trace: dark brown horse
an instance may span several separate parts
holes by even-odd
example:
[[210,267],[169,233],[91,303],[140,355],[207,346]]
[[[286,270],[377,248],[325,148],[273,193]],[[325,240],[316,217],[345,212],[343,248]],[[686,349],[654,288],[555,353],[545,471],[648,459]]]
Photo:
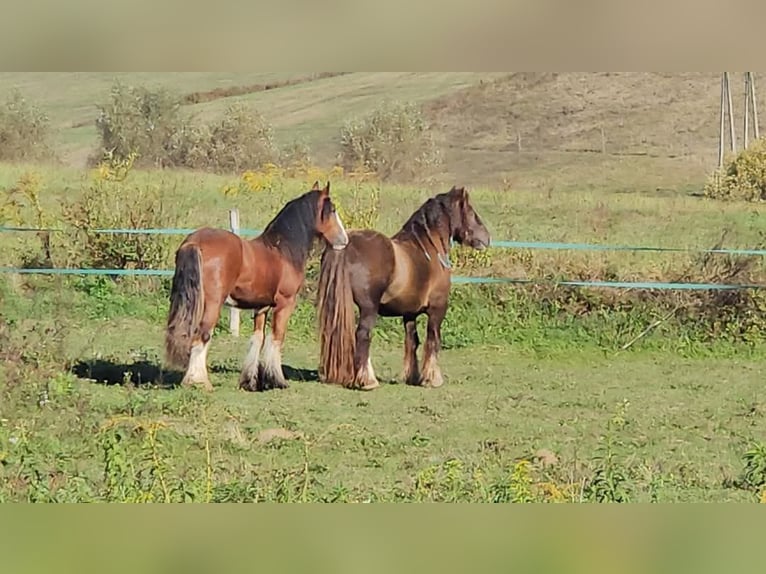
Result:
[[[451,266],[448,258],[451,240],[478,249],[488,247],[490,240],[489,232],[471,205],[466,189],[453,187],[450,191],[428,199],[391,238],[373,230],[349,231],[349,245],[342,251],[325,250],[322,256],[318,300],[318,312],[320,335],[320,377],[322,381],[351,388],[370,390],[378,386],[370,358],[371,335],[378,316],[403,317],[405,333],[404,381],[409,384],[436,387],[444,384],[437,360],[441,345],[441,325],[446,313],[451,282]],[[426,346],[422,371],[418,369],[417,350],[419,343],[416,321],[418,316],[424,313],[428,316]],[[354,304],[359,311],[359,322],[355,322]]]
[[[186,238],[176,252],[176,264],[170,299],[170,307],[166,330],[166,355],[169,363],[186,369],[182,385],[202,384],[206,390],[212,390],[207,371],[207,354],[213,329],[224,304],[254,311],[254,330],[241,374],[240,387],[252,391],[287,387],[281,364],[281,352],[288,320],[296,305],[296,296],[303,283],[306,264],[314,239],[321,235],[334,250],[342,250],[348,244],[348,236],[329,196],[329,183],[321,191],[317,181],[311,190],[287,203],[256,239],[246,240],[226,230],[206,228],[197,230]],[[273,308],[271,334],[265,338],[266,313]]]

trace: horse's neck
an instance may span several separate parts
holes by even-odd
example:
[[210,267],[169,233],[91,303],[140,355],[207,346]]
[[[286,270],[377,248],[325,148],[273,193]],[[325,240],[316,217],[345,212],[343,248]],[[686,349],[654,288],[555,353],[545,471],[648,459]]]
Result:
[[304,269],[307,263],[310,254],[313,241],[313,235],[309,240],[307,245],[298,245],[294,242],[288,240],[278,232],[268,231],[250,241],[252,244],[267,249],[276,250],[280,255],[288,260],[299,270]]
[[402,243],[406,242],[414,245],[429,261],[434,257],[440,259],[448,257],[450,248],[449,241],[449,234],[443,233],[441,229],[433,229],[425,226],[421,226],[417,229],[403,229],[392,238],[395,241]]

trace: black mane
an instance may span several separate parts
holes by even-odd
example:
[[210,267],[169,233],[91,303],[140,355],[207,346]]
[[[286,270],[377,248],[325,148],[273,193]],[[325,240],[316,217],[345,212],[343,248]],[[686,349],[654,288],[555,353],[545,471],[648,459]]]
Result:
[[319,190],[311,190],[285,204],[282,208],[266,227],[259,238],[263,243],[284,253],[293,265],[298,269],[302,269],[307,261],[316,233],[316,224]]

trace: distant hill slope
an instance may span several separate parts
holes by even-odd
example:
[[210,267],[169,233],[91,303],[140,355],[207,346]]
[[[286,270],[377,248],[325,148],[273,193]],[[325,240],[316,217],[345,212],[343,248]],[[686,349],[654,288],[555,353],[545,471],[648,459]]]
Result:
[[[88,73],[0,73],[0,94],[18,86],[26,96],[46,107],[59,131],[59,148],[67,162],[80,166],[96,143],[95,104],[104,100],[115,77],[127,83],[163,85],[189,97],[185,110],[204,118],[215,117],[234,101],[252,102],[273,124],[279,140],[306,139],[320,163],[331,163],[337,151],[337,132],[346,119],[367,113],[385,97],[421,103],[445,151],[445,180],[460,180],[471,185],[487,183],[511,189],[533,185],[558,189],[591,186],[627,191],[698,187],[716,161],[720,73],[650,73],[358,72],[322,77],[310,72],[276,73]],[[743,85],[739,74],[732,75],[738,138],[741,134]],[[759,93],[759,109],[766,110]],[[257,89],[269,83],[274,89]]]
[[[208,119],[222,114],[226,107],[237,101],[251,102],[272,123],[280,140],[287,141],[300,137],[306,139],[322,162],[331,162],[337,150],[338,131],[346,119],[369,112],[383,97],[422,102],[465,88],[484,79],[499,77],[498,73],[452,72],[419,73],[405,72],[354,72],[325,78],[313,72],[268,73],[106,73],[85,72],[81,73],[0,73],[0,97],[14,88],[19,88],[25,96],[44,107],[59,132],[59,149],[67,162],[81,165],[98,141],[93,123],[97,113],[96,104],[105,100],[113,83],[117,79],[127,84],[163,86],[200,103],[185,105],[187,112]],[[214,91],[219,95],[234,93],[231,97],[193,97],[201,93]],[[272,90],[260,90],[259,85],[288,83]],[[252,87],[252,93],[237,93],[243,87]]]
[[[429,101],[425,108],[431,122],[438,128],[450,170],[463,177],[478,179],[519,176],[528,172],[539,175],[547,171],[554,180],[561,171],[599,178],[615,170],[641,169],[648,180],[681,184],[702,178],[716,164],[720,95],[720,73],[567,73],[516,73]],[[742,76],[732,74],[736,132],[741,140],[744,91]],[[765,109],[759,93],[759,109]]]

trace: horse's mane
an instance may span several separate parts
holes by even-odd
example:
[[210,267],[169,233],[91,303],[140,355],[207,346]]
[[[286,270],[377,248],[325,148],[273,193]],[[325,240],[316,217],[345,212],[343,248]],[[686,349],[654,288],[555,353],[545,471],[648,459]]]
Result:
[[437,232],[443,244],[442,248],[448,249],[453,225],[450,216],[453,198],[452,192],[454,188],[449,192],[445,192],[432,197],[425,201],[408,219],[393,238],[402,239],[409,235],[421,241],[431,232]]
[[273,219],[269,222],[259,238],[264,244],[279,250],[285,255],[296,268],[302,268],[310,253],[315,233],[315,220],[316,222],[319,190],[311,190],[285,204]]

